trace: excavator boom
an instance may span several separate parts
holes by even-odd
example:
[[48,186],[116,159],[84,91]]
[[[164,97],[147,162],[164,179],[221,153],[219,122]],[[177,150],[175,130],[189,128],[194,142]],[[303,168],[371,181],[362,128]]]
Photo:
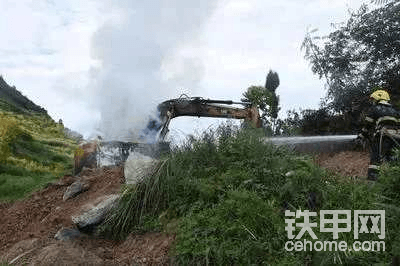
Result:
[[[261,120],[257,107],[249,107],[246,103],[229,101],[204,99],[199,97],[195,97],[191,98],[182,98],[165,101],[158,105],[161,124],[161,131],[159,136],[159,140],[163,140],[168,132],[168,127],[171,119],[181,116],[213,117],[222,118],[244,119],[252,124],[256,127],[261,127]],[[245,105],[245,108],[240,108],[229,106],[227,105],[240,104]]]

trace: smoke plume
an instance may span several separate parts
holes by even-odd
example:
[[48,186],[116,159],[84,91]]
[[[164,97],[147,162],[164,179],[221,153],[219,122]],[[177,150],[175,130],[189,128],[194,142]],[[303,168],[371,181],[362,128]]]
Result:
[[204,0],[200,1],[188,0],[172,0],[124,1],[112,1],[106,9],[115,13],[115,17],[106,23],[94,34],[92,42],[92,57],[99,61],[99,66],[91,70],[91,80],[89,84],[95,92],[94,100],[101,113],[99,128],[105,138],[110,139],[136,141],[140,137],[140,133],[147,124],[150,115],[154,116],[157,104],[171,97],[178,97],[180,87],[192,88],[201,78],[203,70],[200,58],[186,58],[177,56],[178,49],[198,35],[203,24],[211,14],[217,2],[213,0]]

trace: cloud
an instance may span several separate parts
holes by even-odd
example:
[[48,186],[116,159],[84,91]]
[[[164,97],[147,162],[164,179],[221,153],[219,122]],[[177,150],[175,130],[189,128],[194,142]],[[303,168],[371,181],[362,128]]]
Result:
[[[98,22],[102,19],[97,13],[96,7],[93,0],[84,1],[74,0],[69,1],[57,0],[53,1],[39,0],[20,0],[16,1],[4,0],[0,2],[0,33],[2,37],[0,44],[0,72],[9,84],[14,85],[25,95],[36,103],[47,109],[50,115],[56,120],[62,118],[65,125],[74,129],[87,132],[90,130],[78,121],[83,118],[75,114],[79,113],[89,115],[89,119],[96,118],[96,113],[87,103],[80,100],[84,97],[78,97],[86,94],[87,72],[93,63],[90,58],[90,37],[98,26]],[[72,83],[73,87],[69,87]]]

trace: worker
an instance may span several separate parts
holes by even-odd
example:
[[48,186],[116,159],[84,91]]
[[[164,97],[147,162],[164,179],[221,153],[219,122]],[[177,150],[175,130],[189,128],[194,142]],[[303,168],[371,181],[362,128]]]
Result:
[[[396,144],[396,137],[400,139],[400,135],[396,135],[397,130],[400,128],[400,112],[397,110],[389,103],[390,99],[388,92],[382,89],[378,89],[370,95],[370,100],[372,104],[368,111],[364,120],[364,126],[359,136],[360,139],[368,139],[370,144],[371,151],[370,156],[370,163],[368,169],[368,180],[377,180],[379,174],[380,164],[385,161],[391,161],[393,157],[392,151]],[[391,133],[395,132],[395,134]]]

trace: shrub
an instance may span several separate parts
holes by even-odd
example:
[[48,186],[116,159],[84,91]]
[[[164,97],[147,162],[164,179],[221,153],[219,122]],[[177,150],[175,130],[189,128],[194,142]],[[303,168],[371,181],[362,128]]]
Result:
[[[310,158],[296,154],[282,147],[277,147],[263,141],[261,132],[250,130],[236,130],[230,127],[225,127],[212,132],[208,132],[198,139],[193,139],[161,160],[149,175],[145,176],[142,182],[134,186],[126,186],[118,207],[109,216],[102,228],[102,233],[115,238],[123,238],[132,231],[161,230],[176,233],[176,242],[170,254],[174,264],[185,265],[330,265],[336,264],[353,265],[369,265],[375,263],[389,263],[393,255],[400,254],[400,214],[398,190],[400,168],[390,167],[377,183],[371,184],[335,176],[326,172],[315,165]],[[283,246],[288,239],[285,229],[285,210],[297,211],[306,209],[316,211],[333,209],[352,210],[385,209],[387,214],[387,232],[386,247],[389,252],[339,252],[335,251],[321,252],[312,251],[302,252],[286,251]],[[315,232],[320,241],[332,241],[332,234]],[[350,244],[354,241],[352,232],[340,234],[340,238]],[[362,234],[360,241],[370,240],[370,234]]]
[[9,146],[12,141],[20,134],[22,133],[21,129],[18,126],[16,122],[4,116],[0,116],[0,162],[3,162],[10,154],[10,150]]

